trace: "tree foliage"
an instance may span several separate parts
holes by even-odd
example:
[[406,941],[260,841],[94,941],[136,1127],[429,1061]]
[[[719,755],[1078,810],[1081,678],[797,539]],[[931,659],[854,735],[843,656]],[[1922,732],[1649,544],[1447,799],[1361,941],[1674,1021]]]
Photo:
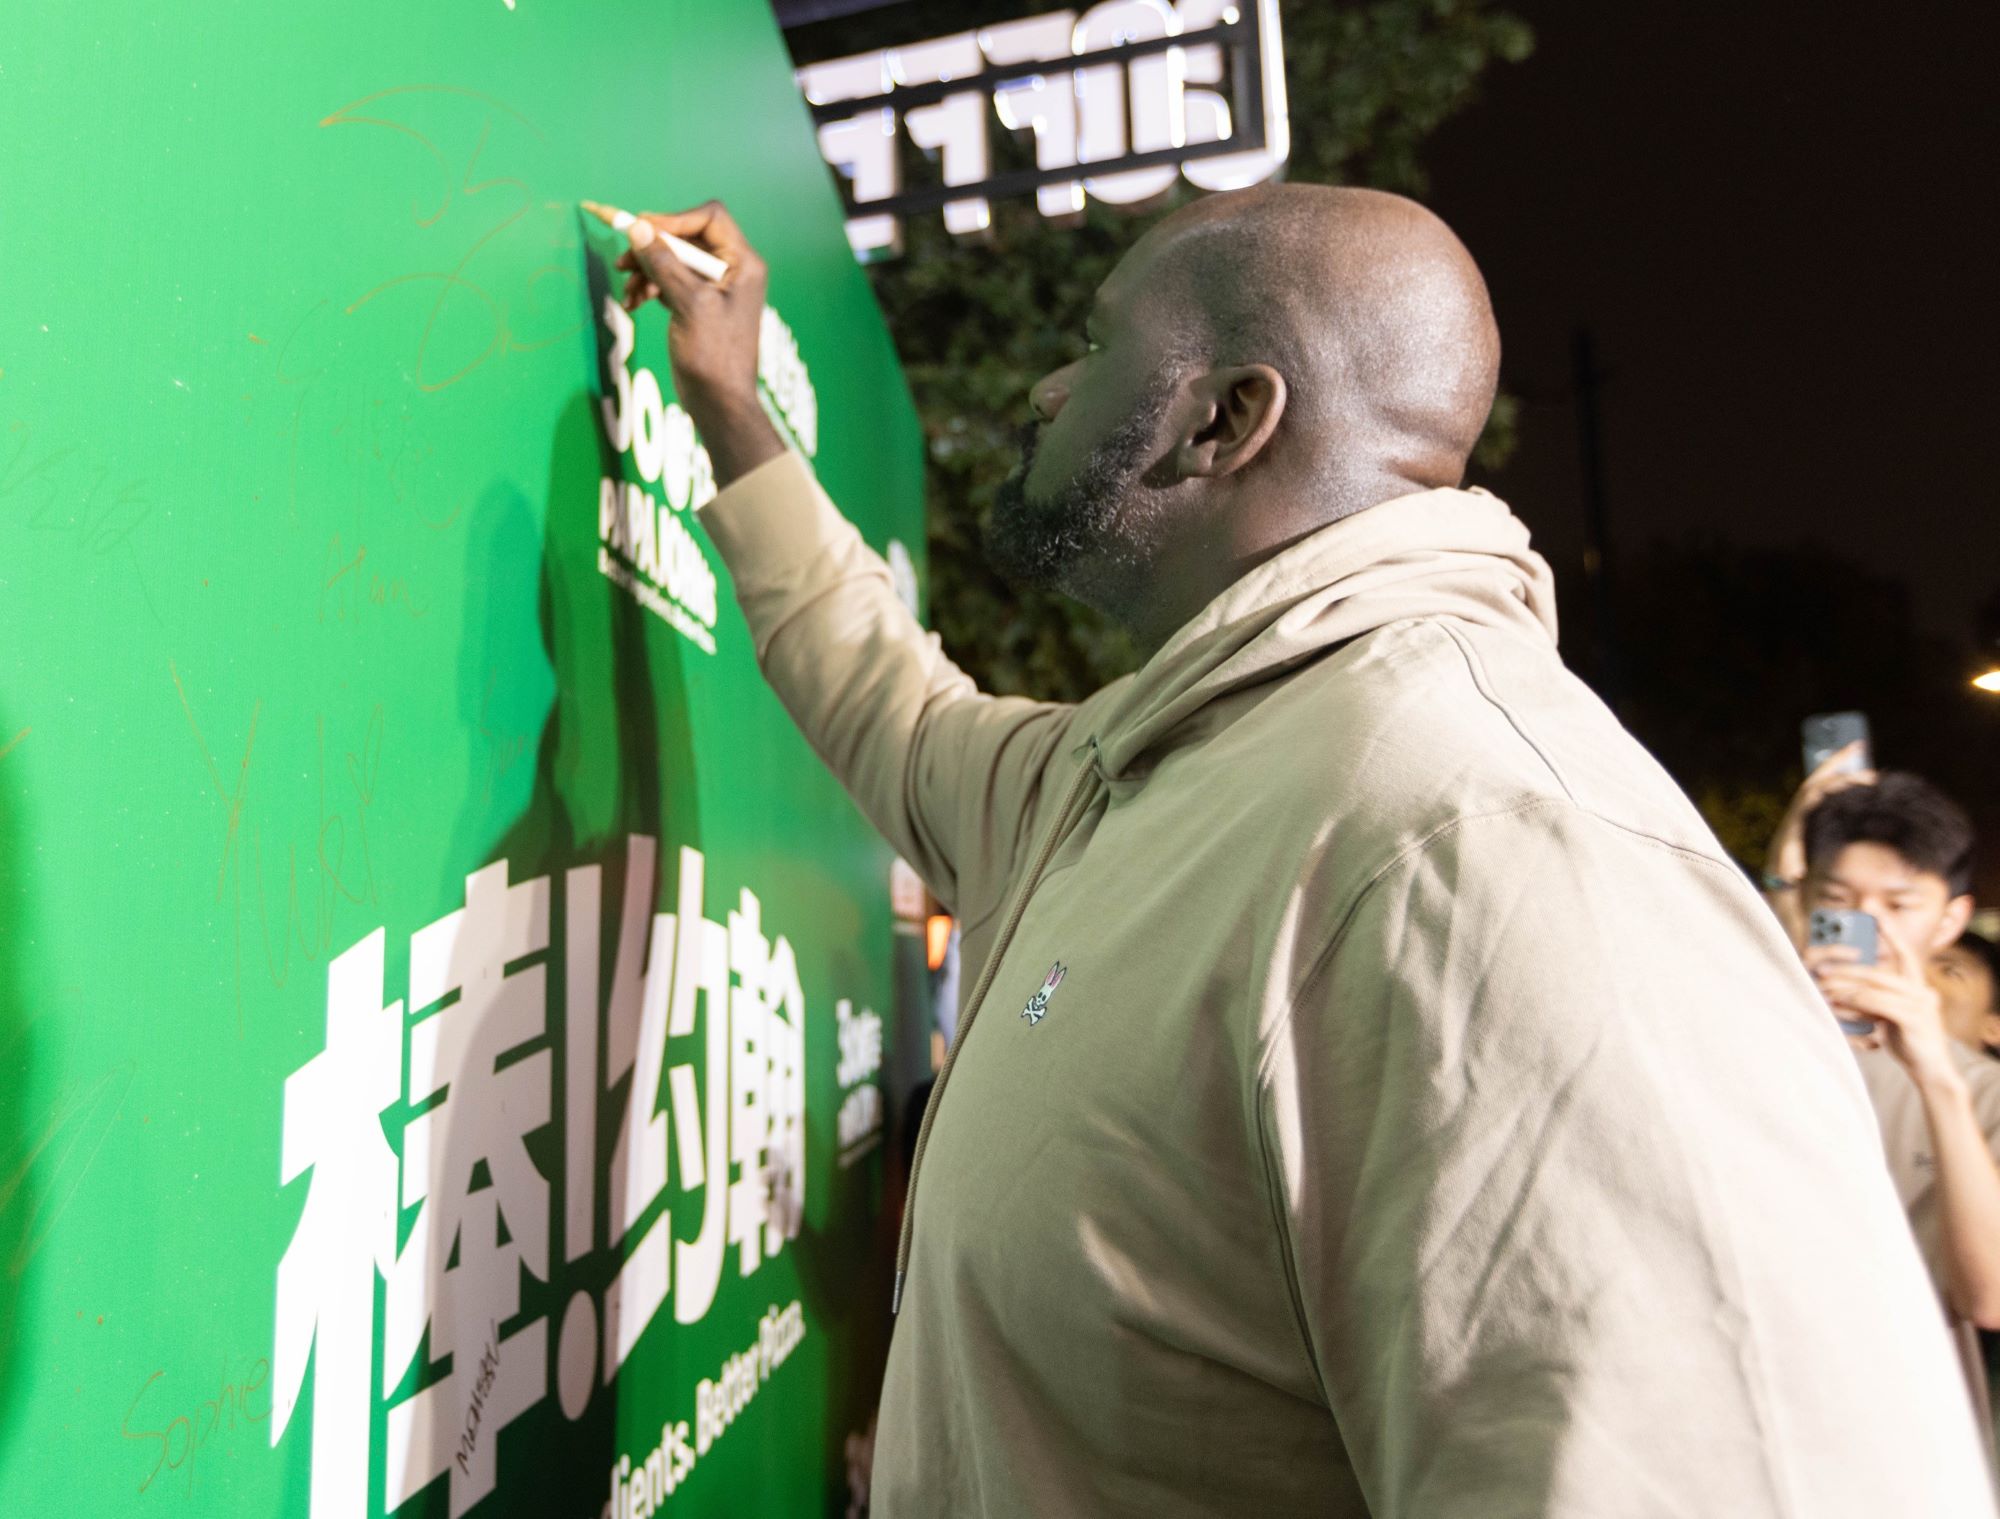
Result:
[[[1096,287],[1147,225],[1193,192],[1184,186],[1138,217],[1094,205],[1079,222],[1062,226],[1041,217],[1031,200],[995,203],[991,234],[979,242],[953,239],[934,215],[907,220],[905,256],[873,266],[873,280],[905,365],[927,438],[932,617],[952,655],[988,689],[1075,700],[1132,666],[1135,652],[1121,632],[1087,609],[1051,594],[1016,594],[987,568],[980,551],[980,520],[996,486],[1015,463],[1029,386],[1079,353],[1083,321]],[[1486,0],[1380,0],[1354,5],[1288,0],[1282,12],[1294,146],[1286,177],[1298,181],[1359,183],[1411,193],[1422,192],[1421,146],[1438,125],[1471,102],[1488,65],[1527,57],[1532,41],[1526,25]],[[913,40],[904,6],[810,32],[801,59]],[[921,9],[924,36],[992,22],[1009,11],[994,0],[937,0]],[[1486,463],[1495,461],[1511,436],[1513,407],[1501,405],[1483,446]],[[1051,8],[1045,3],[1014,7],[1022,14]],[[935,175],[916,167],[913,183]]]

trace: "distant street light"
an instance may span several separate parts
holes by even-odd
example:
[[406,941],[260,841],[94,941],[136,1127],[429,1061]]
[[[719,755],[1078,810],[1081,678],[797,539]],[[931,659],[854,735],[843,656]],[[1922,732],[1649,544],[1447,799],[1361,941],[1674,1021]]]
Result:
[[1984,692],[2000,694],[2000,667],[1996,667],[1974,678],[1972,684],[1975,688]]

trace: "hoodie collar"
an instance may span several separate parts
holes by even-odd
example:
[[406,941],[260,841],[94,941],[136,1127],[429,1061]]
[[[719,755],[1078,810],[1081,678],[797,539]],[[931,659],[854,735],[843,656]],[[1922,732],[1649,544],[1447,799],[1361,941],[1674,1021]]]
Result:
[[1530,544],[1528,530],[1501,501],[1482,490],[1437,489],[1393,499],[1325,526],[1279,552],[1236,581],[1186,624],[1113,697],[1081,747],[1097,746],[1099,770],[1114,779],[1203,707],[1224,695],[1270,680],[1362,634],[1411,618],[1447,617],[1514,632],[1554,646],[1557,632],[1552,573]]

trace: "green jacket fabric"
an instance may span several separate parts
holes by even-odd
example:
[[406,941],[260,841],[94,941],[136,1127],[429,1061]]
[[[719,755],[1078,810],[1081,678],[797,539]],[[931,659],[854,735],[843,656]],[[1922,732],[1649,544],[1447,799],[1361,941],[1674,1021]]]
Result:
[[1385,503],[1306,537],[1232,585],[1138,671],[1074,707],[982,695],[895,598],[886,568],[789,454],[725,489],[701,514],[732,575],[764,671],[818,754],[962,922],[968,996],[931,1111],[910,1202],[908,1269],[880,1412],[873,1490],[879,1519],[1276,1516],[1873,1519],[1994,1513],[1969,1405],[1849,1054],[1772,918],[1675,785],[1557,657],[1550,574],[1507,507],[1484,493],[1436,490]]

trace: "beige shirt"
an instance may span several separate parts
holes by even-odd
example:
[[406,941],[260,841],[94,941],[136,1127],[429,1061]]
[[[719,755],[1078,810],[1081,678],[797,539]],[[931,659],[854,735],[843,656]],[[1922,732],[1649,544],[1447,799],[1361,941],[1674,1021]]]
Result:
[[[1982,1425],[1990,1427],[1992,1413],[1986,1376],[1975,1326],[1953,1313],[1947,1300],[1943,1239],[1932,1142],[1919,1091],[1905,1070],[1886,1049],[1858,1050],[1855,1054],[1876,1115],[1890,1172],[1940,1301]],[[1951,1048],[1956,1066],[1967,1082],[1978,1122],[1996,1156],[2000,1156],[2000,1061],[1952,1040]]]
[[1491,496],[1443,489],[1387,503],[1320,530],[1244,576],[1138,671],[1076,707],[983,696],[898,603],[885,567],[789,454],[741,479],[703,510],[772,688],[865,813],[963,921],[968,995],[911,1196],[912,1256],[880,1410],[874,1493],[880,1519],[1992,1519],[1992,1498],[1969,1404],[1850,1056],[1778,926],[1680,791],[1557,657],[1549,574],[1519,522]]

